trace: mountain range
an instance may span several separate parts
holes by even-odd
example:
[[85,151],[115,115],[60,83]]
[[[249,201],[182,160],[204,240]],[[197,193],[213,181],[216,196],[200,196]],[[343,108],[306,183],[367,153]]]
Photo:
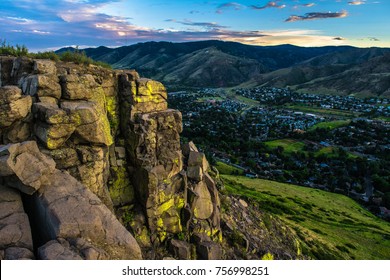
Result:
[[[108,63],[115,69],[125,69],[134,68],[144,76],[162,81],[168,86],[181,87],[241,87],[264,86],[289,87],[304,92],[346,95],[353,95],[363,97],[371,96],[390,97],[390,48],[359,48],[348,46],[302,47],[290,45],[268,46],[255,46],[214,40],[182,43],[160,42],[149,42],[115,48],[101,47],[84,49],[86,55],[96,60]],[[56,52],[75,51],[71,48],[65,48]]]

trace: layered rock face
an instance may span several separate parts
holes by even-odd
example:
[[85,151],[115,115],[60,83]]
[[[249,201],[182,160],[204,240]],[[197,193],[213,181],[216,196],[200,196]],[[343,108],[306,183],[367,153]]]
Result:
[[[220,215],[218,194],[213,181],[207,173],[208,163],[203,153],[199,153],[194,144],[186,144],[184,158],[180,146],[180,134],[182,130],[182,120],[181,113],[175,110],[167,109],[167,94],[162,84],[158,82],[145,79],[139,79],[134,72],[120,74],[119,83],[120,99],[125,108],[121,114],[122,122],[126,140],[126,147],[129,154],[129,160],[133,170],[132,180],[139,199],[145,208],[149,227],[153,235],[152,240],[164,241],[168,234],[177,234],[184,231],[205,233],[210,237],[217,238],[220,233],[219,220]],[[183,164],[187,170],[183,170]]]
[[[0,216],[0,224],[4,225],[0,239],[0,257],[8,259],[34,258],[47,259],[142,259],[141,248],[160,246],[163,241],[170,240],[172,253],[178,258],[196,258],[215,259],[221,257],[220,204],[215,183],[208,173],[208,164],[206,158],[192,143],[181,145],[179,135],[182,130],[182,120],[180,111],[168,109],[167,94],[164,86],[159,82],[142,78],[134,71],[114,71],[92,66],[84,67],[73,64],[56,63],[48,60],[34,60],[22,58],[0,57],[0,208],[10,208]],[[132,234],[119,222],[118,217],[128,228]]]

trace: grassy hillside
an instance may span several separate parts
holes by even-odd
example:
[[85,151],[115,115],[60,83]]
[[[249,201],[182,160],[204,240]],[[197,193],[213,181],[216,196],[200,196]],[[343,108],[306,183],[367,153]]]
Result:
[[300,240],[302,253],[316,259],[381,259],[386,260],[390,259],[390,224],[376,217],[346,196],[303,187],[259,179],[250,179],[242,176],[220,175],[224,181],[227,193],[245,198],[252,203],[257,204],[260,210],[268,213],[279,218],[295,231]]
[[306,145],[302,142],[291,139],[277,139],[279,140],[275,140],[264,142],[264,143],[268,148],[273,149],[277,148],[278,147],[283,147],[285,153],[301,152],[305,146]]
[[228,164],[224,163],[220,161],[218,161],[215,166],[221,174],[232,175],[243,175],[244,171],[240,169],[232,166]]
[[310,130],[314,130],[318,128],[321,128],[331,130],[341,127],[347,126],[350,124],[350,120],[334,120],[336,121],[322,122],[317,124],[311,127]]
[[290,45],[268,46],[253,46],[230,42],[216,41],[200,41],[198,42],[172,43],[168,42],[147,42],[113,49],[104,47],[85,49],[86,54],[95,60],[106,62],[118,69],[134,68],[143,76],[161,81],[170,86],[177,85],[189,87],[211,87],[254,86],[258,85],[282,87],[289,86],[294,89],[306,92],[343,95],[348,94],[361,97],[370,96],[379,96],[386,97],[390,96],[389,83],[389,69],[390,49],[384,48],[355,48],[346,46],[305,48]]
[[359,116],[360,114],[356,112],[352,112],[334,109],[330,109],[320,108],[310,107],[302,105],[290,105],[286,106],[282,106],[287,109],[301,111],[307,113],[321,114],[322,116],[326,116],[342,118],[354,118]]

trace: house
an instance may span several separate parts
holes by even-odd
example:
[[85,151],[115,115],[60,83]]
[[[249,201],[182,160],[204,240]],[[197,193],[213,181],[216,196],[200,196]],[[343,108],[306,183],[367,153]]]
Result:
[[256,173],[252,172],[246,172],[245,176],[249,178],[258,178],[258,175]]

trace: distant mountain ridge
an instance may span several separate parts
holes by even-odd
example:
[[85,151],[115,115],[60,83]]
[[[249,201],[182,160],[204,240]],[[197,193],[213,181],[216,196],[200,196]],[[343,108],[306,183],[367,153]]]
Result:
[[[389,60],[390,48],[359,48],[348,46],[302,47],[290,45],[268,46],[253,46],[233,42],[213,41],[199,41],[182,43],[160,42],[150,42],[115,48],[102,47],[85,49],[86,54],[91,58],[111,64],[116,69],[133,68],[140,72],[143,76],[159,80],[168,85],[175,85],[195,87],[211,87],[254,86],[260,85],[285,87],[289,86],[299,90],[311,92],[319,91],[332,94],[351,94],[365,96],[390,96],[390,65]],[[57,51],[75,50],[70,47]]]

